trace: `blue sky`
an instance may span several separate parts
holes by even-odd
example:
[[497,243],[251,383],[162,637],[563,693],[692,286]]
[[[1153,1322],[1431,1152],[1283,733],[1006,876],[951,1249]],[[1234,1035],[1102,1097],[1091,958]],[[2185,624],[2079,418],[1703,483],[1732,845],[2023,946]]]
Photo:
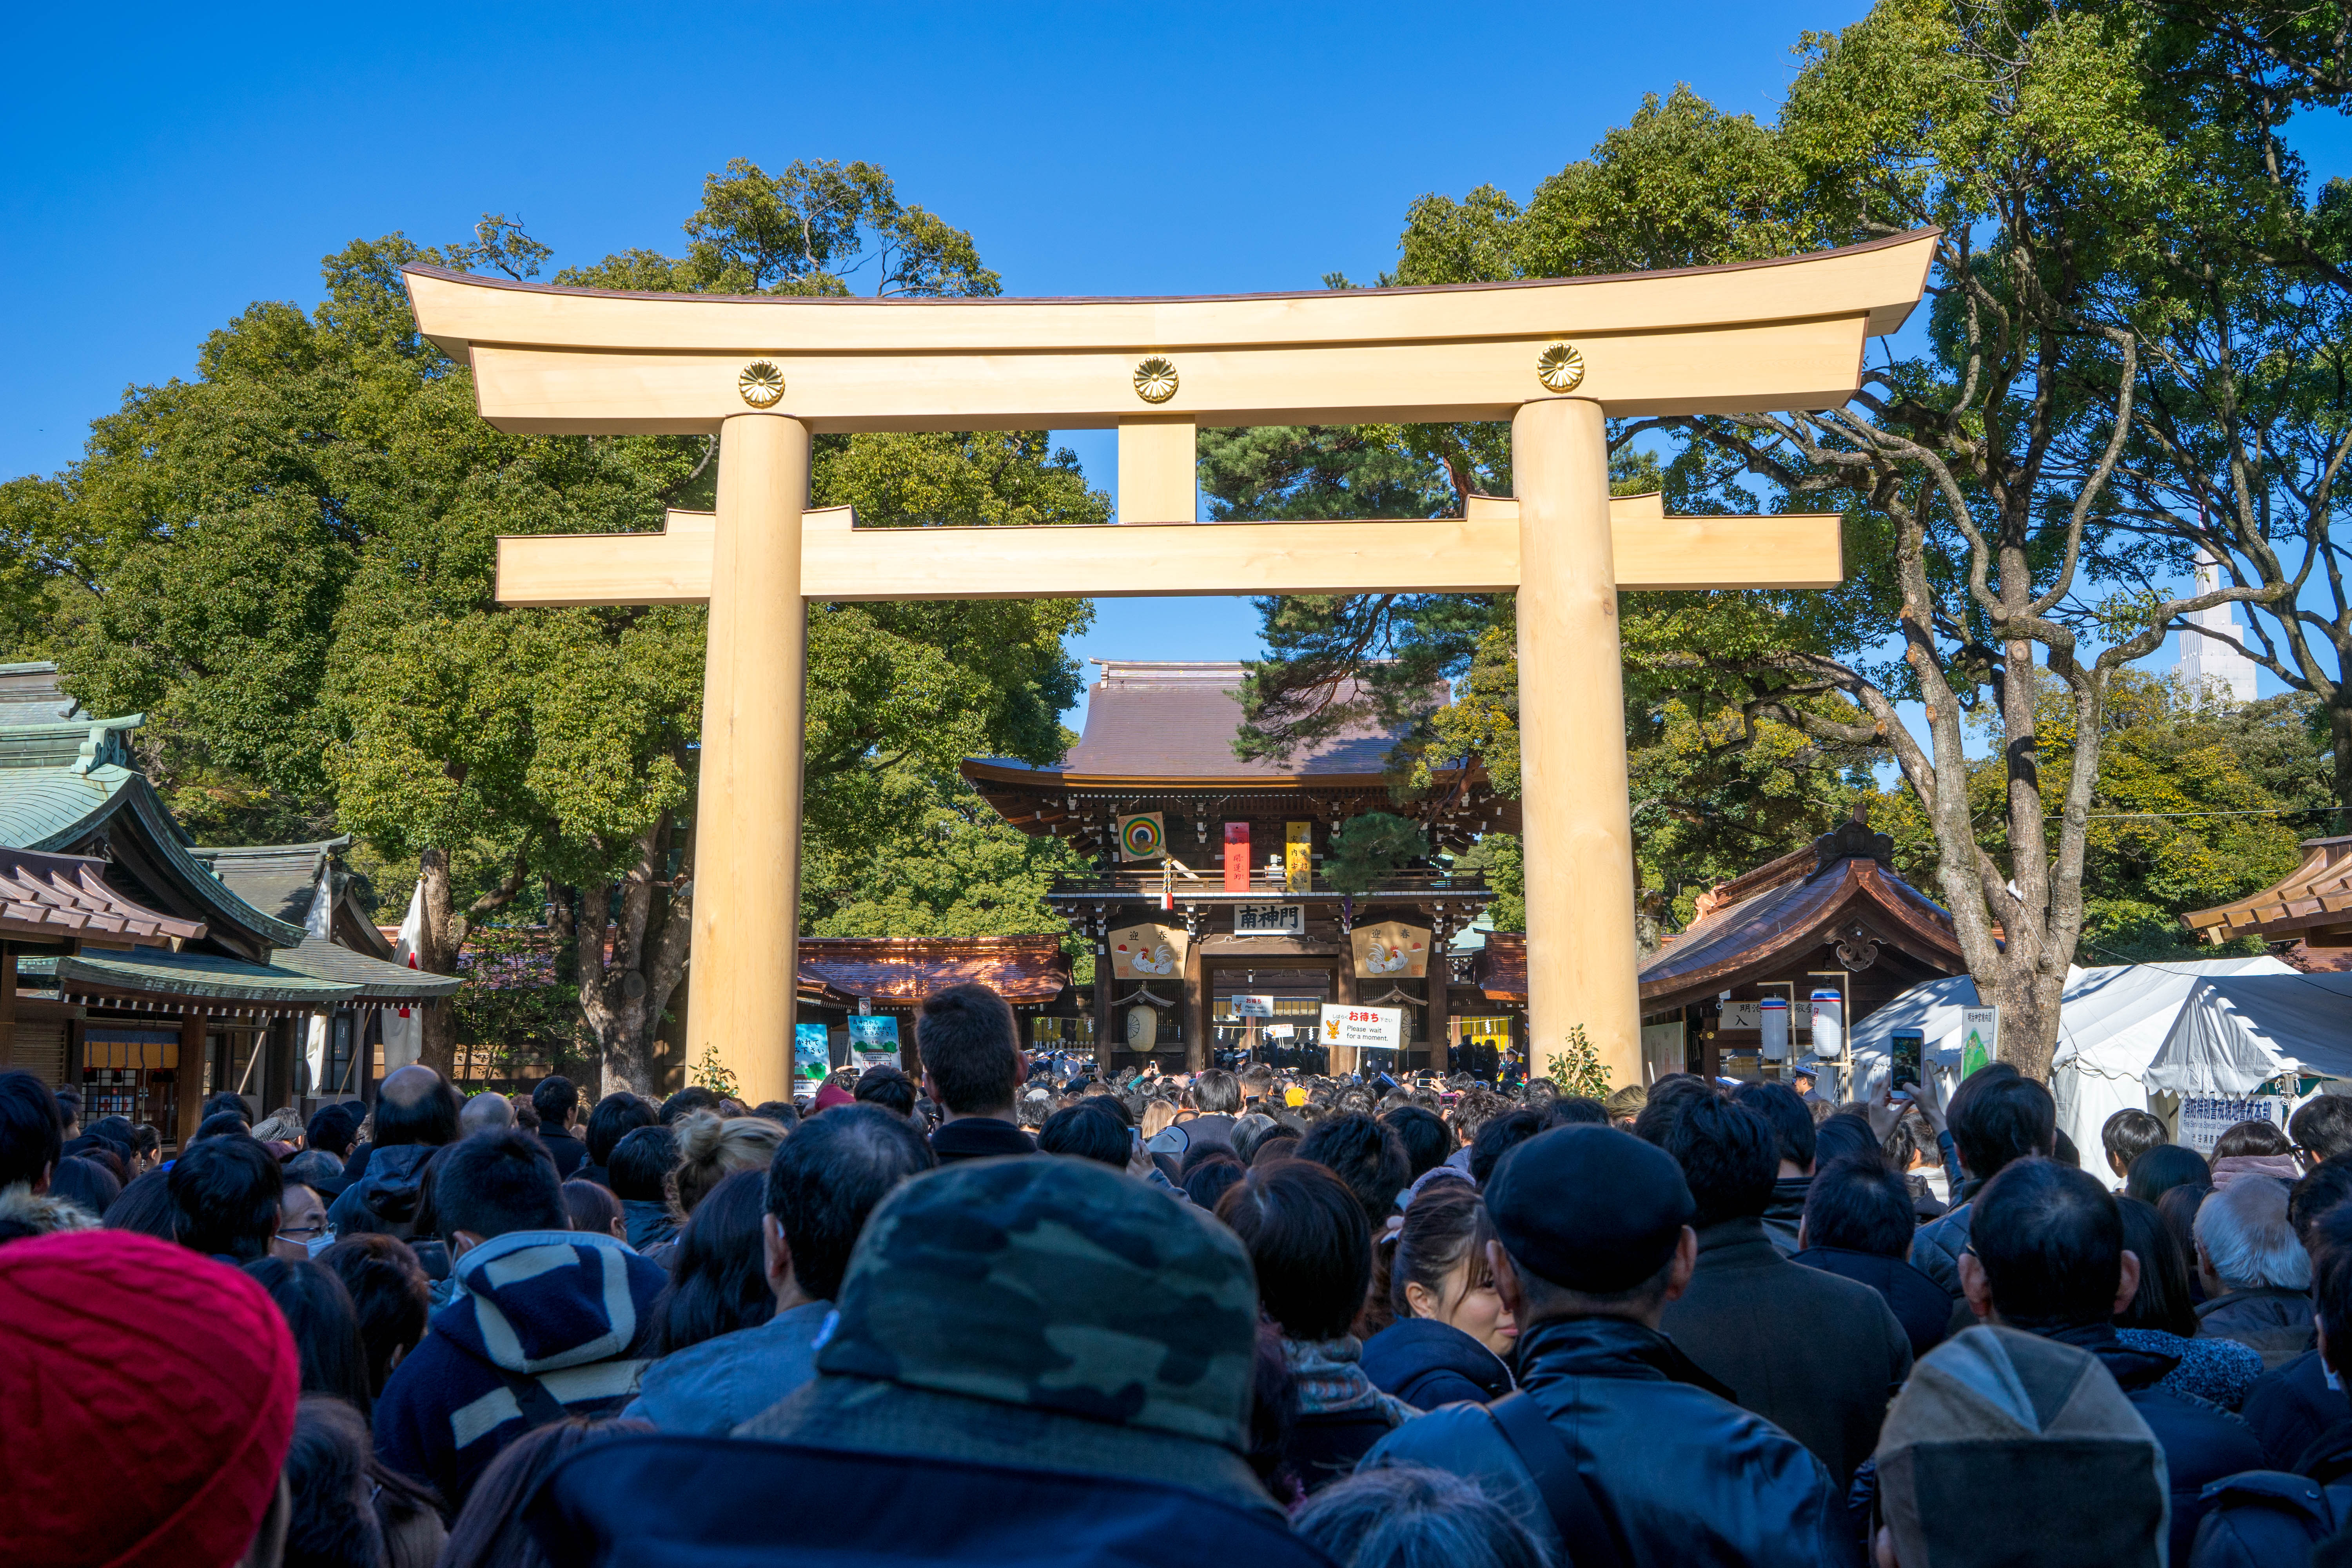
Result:
[[[1520,197],[1656,92],[1685,80],[1725,109],[1770,116],[1791,76],[1798,33],[1845,25],[1866,9],[1856,0],[1733,5],[1699,0],[1672,9],[1583,4],[1444,9],[1385,4],[660,8],[593,5],[28,8],[10,24],[17,70],[0,110],[0,325],[13,352],[0,386],[0,476],[58,468],[127,386],[188,373],[204,333],[258,298],[316,302],[318,258],[354,238],[399,230],[425,244],[464,236],[485,210],[520,216],[564,266],[634,245],[676,251],[703,175],[739,155],[775,167],[799,158],[870,159],[891,172],[901,194],[969,230],[1012,294],[1198,293],[1314,287],[1331,269],[1366,279],[1391,261],[1404,207],[1416,195],[1494,183]],[[1254,651],[1255,616],[1242,601],[1106,601],[1085,657],[1234,658]],[[1071,436],[1095,482],[1111,484],[1109,436]]]

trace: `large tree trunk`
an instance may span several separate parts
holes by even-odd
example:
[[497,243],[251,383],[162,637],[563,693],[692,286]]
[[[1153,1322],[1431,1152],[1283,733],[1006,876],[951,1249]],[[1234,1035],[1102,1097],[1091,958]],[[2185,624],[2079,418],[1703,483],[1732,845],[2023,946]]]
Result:
[[[604,1092],[625,1087],[642,1095],[658,1093],[654,1066],[661,1021],[687,965],[693,910],[686,879],[665,877],[674,819],[666,812],[639,837],[636,862],[621,881],[583,887],[573,927],[581,1012],[599,1059]],[[689,833],[684,863],[690,868],[692,846]]]

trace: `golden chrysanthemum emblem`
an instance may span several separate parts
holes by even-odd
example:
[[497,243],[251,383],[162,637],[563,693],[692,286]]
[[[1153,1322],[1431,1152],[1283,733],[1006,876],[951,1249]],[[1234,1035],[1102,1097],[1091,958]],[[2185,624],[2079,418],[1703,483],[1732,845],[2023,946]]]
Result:
[[1134,373],[1134,385],[1139,396],[1148,403],[1155,405],[1164,403],[1173,396],[1180,385],[1177,369],[1168,358],[1154,355],[1139,362]]
[[1538,374],[1543,385],[1554,393],[1566,393],[1577,387],[1583,379],[1585,369],[1583,357],[1576,348],[1565,342],[1553,342],[1541,353],[1537,363]]
[[739,376],[739,391],[745,403],[755,408],[769,408],[781,400],[785,389],[785,379],[780,367],[772,362],[759,361],[746,365]]

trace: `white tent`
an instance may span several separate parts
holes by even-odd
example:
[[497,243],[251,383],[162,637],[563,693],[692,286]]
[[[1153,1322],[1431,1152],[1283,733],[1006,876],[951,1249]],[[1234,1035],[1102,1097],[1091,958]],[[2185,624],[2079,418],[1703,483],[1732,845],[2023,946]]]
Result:
[[2146,1074],[2147,1088],[2180,1095],[2232,1097],[2249,1094],[2270,1079],[2285,1074],[2352,1079],[2352,973],[2290,973],[2244,975],[2203,981],[2192,989]]
[[2293,975],[2295,972],[2275,957],[2264,956],[2113,966],[2077,971],[2070,979],[2062,1000],[2060,1035],[2053,1060],[2052,1089],[2057,1104],[2058,1128],[2074,1140],[2086,1169],[2104,1174],[2101,1132],[2107,1119],[2121,1109],[2147,1109],[2149,1086],[2143,1080],[2189,995],[2202,984],[2247,976]]
[[[2201,983],[2219,977],[2292,975],[2294,972],[2274,957],[2261,956],[2072,970],[2063,996],[2053,1084],[2060,1127],[2074,1142],[2088,1166],[2098,1167],[2101,1127],[2116,1110],[2147,1106],[2142,1078],[2190,993]],[[1969,976],[1952,976],[1913,986],[1860,1022],[1853,1030],[1853,1094],[1866,1100],[1885,1076],[1888,1037],[1897,1026],[1921,1029],[1927,1057],[1944,1069],[1947,1084],[1957,1075],[1962,1037],[1961,1008],[1979,1005],[1976,985]]]

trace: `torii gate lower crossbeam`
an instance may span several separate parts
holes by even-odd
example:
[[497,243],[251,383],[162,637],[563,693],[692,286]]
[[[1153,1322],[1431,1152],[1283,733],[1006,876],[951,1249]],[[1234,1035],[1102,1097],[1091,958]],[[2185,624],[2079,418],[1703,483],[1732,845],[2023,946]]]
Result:
[[[719,437],[718,508],[709,521],[673,513],[665,534],[501,541],[499,598],[509,604],[709,602],[710,612],[697,832],[688,1052],[726,1061],[754,1100],[786,1093],[793,1053],[807,599],[1509,590],[1517,595],[1531,1053],[1538,1067],[1580,1024],[1614,1079],[1641,1079],[1633,885],[1616,606],[1620,587],[1819,587],[1839,580],[1836,518],[1666,519],[1655,506],[1610,499],[1605,430],[1609,415],[1820,407],[1852,395],[1865,336],[1895,330],[1920,297],[1932,232],[1780,262],[1598,279],[1214,300],[870,301],[632,295],[514,285],[415,267],[407,270],[422,331],[472,368],[483,415],[506,429],[694,431]],[[1475,502],[1465,519],[1363,522],[1193,524],[1190,451],[1199,424],[1510,419],[1516,500]],[[806,508],[811,434],[829,430],[1115,426],[1120,430],[1120,516],[1146,527],[870,530]]]

